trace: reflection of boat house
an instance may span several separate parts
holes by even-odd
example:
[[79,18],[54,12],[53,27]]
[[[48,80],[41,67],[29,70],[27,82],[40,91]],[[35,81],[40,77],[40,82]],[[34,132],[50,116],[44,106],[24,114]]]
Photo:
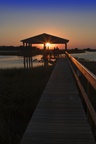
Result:
[[[67,44],[69,41],[69,40],[55,36],[44,33],[33,37],[31,37],[20,41],[22,42],[24,47],[28,46],[31,47],[32,47],[32,44],[44,44],[44,53],[45,55],[46,47],[46,43],[55,44],[64,44],[65,46],[65,50],[67,50]],[[29,55],[29,66],[30,64],[31,58]],[[25,57],[24,59],[24,64],[25,62]]]

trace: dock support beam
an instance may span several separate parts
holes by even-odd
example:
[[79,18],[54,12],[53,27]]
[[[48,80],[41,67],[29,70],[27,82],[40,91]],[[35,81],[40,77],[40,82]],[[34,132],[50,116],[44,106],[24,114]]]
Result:
[[65,51],[67,51],[67,43],[65,43]]

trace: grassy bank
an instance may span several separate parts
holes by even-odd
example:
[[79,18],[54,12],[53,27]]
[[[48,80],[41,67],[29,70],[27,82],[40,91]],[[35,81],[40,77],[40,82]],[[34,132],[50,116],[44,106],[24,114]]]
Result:
[[[82,81],[81,79],[82,84],[84,87],[86,92],[88,92],[88,90],[89,88],[90,89],[90,94],[89,98],[93,106],[93,107],[95,110],[96,112],[96,90],[93,88],[92,87],[90,84],[89,87],[88,89],[88,82],[87,84],[86,77],[85,79],[83,75],[82,77]],[[94,61],[89,61],[83,60],[79,62],[86,67],[88,69],[95,75],[96,75],[96,62]]]
[[38,68],[23,70],[25,69],[12,69],[0,70],[0,143],[5,144],[19,144],[21,138],[24,132],[29,121],[41,95],[52,71],[53,67],[48,67],[46,70],[42,67],[38,67]]
[[96,62],[94,61],[89,61],[83,60],[79,62],[82,64],[87,68],[94,74],[96,75]]

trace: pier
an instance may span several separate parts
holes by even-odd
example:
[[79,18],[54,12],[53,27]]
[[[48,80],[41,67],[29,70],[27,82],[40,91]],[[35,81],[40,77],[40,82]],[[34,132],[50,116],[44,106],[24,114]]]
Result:
[[[58,59],[50,78],[47,84],[38,104],[29,123],[23,136],[20,144],[96,144],[92,131],[96,132],[95,131],[96,125],[96,113],[90,102],[89,98],[87,97],[86,99],[86,94],[84,90],[82,90],[82,85],[80,85],[80,83],[79,79],[75,74],[74,70],[72,70],[71,63],[72,57],[71,59],[70,55],[66,54],[69,58],[66,57]],[[93,87],[96,88],[96,77],[94,77],[91,82],[92,82]],[[82,99],[84,100],[87,112],[89,113],[85,113],[84,107],[82,103]],[[91,121],[91,125],[93,126],[94,124],[94,126],[93,130],[90,125],[89,118]],[[78,67],[80,71],[80,67],[78,66]],[[80,96],[82,93],[82,98]],[[76,79],[77,77],[77,81],[76,83]],[[78,90],[78,86],[80,89]],[[81,89],[81,94],[80,92]]]

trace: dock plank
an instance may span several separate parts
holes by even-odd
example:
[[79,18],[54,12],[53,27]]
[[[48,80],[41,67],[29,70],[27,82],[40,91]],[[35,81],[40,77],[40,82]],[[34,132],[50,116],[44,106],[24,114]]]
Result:
[[70,68],[66,59],[67,58],[62,59],[64,58],[58,60],[56,64],[49,80],[44,91],[36,108],[27,128],[21,141],[21,144],[96,144],[90,127],[80,99],[79,94],[74,81]]

